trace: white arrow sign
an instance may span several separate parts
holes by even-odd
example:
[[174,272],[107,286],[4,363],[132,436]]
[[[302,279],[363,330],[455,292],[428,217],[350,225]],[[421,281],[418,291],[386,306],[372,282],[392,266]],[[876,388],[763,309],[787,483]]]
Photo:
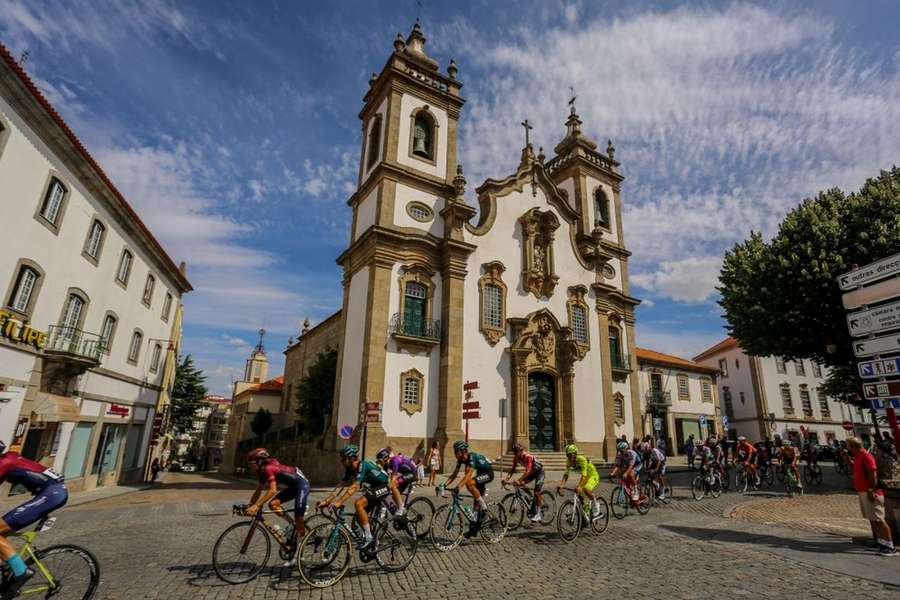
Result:
[[900,272],[900,254],[896,254],[879,261],[874,262],[839,276],[838,281],[841,290],[846,290],[878,280]]
[[866,305],[870,305],[899,296],[900,296],[900,277],[896,277],[891,279],[845,293],[842,298],[843,305],[845,309],[855,309]]
[[858,312],[848,314],[847,317],[848,326],[851,336],[857,337],[892,329],[900,328],[900,302],[895,302],[885,305]]
[[894,376],[900,373],[900,357],[897,358],[860,362],[858,368],[859,373],[862,378],[874,378],[886,376]]
[[866,340],[856,340],[852,342],[853,350],[856,357],[864,357],[879,354],[889,354],[895,352],[900,352],[900,334],[888,336],[877,337]]

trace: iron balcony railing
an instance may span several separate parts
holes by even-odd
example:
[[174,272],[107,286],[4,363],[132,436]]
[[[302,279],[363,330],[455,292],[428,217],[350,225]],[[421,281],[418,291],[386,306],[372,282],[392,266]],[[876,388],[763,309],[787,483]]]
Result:
[[629,354],[611,354],[611,365],[612,369],[619,370],[631,370],[631,360]]
[[89,333],[73,327],[63,326],[50,326],[47,341],[43,349],[47,352],[62,354],[67,354],[99,363],[102,355],[106,350],[106,342],[100,335]]
[[652,390],[645,393],[645,397],[648,404],[657,405],[670,406],[672,403],[671,392],[665,391]]
[[421,318],[405,318],[399,313],[395,313],[392,317],[390,322],[389,331],[390,335],[400,335],[417,337],[436,341],[440,340],[441,334],[441,322],[438,320],[432,320]]

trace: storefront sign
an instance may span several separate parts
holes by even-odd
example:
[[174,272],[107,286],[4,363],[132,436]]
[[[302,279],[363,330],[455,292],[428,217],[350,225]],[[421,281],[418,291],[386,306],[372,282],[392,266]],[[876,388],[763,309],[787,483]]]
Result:
[[29,417],[20,417],[14,432],[14,435],[9,447],[9,451],[20,452],[25,435],[28,428],[29,421]]
[[43,348],[46,342],[47,337],[46,333],[32,328],[28,324],[23,322],[16,318],[14,314],[0,308],[0,336],[4,337],[10,340],[31,345],[38,349]]
[[130,408],[128,407],[116,404],[111,404],[107,411],[107,416],[116,416],[124,418],[128,417],[130,412]]

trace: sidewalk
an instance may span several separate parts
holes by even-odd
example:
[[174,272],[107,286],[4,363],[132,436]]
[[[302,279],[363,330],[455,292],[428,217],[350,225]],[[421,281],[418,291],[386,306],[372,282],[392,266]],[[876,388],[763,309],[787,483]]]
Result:
[[[137,483],[135,484],[100,487],[92,490],[81,492],[70,492],[66,507],[70,507],[88,503],[148,489],[153,486],[148,483]],[[0,499],[0,512],[4,513],[28,501],[32,496],[26,492],[13,496],[7,496]]]

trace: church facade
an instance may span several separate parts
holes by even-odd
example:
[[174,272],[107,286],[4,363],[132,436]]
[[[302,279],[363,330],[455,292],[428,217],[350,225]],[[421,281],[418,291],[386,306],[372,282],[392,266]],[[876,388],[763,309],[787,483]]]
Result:
[[642,434],[636,367],[633,357],[636,299],[629,294],[628,257],[621,220],[620,173],[611,142],[602,153],[584,132],[572,102],[564,135],[549,159],[526,140],[516,172],[477,186],[478,208],[466,203],[463,170],[457,159],[457,129],[463,106],[457,67],[452,60],[444,73],[425,50],[425,39],[418,23],[405,40],[398,34],[394,50],[381,72],[372,76],[360,116],[363,129],[358,188],[348,201],[353,213],[350,244],[337,260],[343,269],[342,333],[330,440],[340,445],[339,429],[366,421],[366,455],[387,444],[410,455],[437,440],[449,460],[453,441],[465,436],[463,403],[478,402],[478,418],[467,421],[470,444],[490,456],[505,454],[516,441],[535,451],[558,452],[572,440],[594,458],[612,458],[616,437]]

